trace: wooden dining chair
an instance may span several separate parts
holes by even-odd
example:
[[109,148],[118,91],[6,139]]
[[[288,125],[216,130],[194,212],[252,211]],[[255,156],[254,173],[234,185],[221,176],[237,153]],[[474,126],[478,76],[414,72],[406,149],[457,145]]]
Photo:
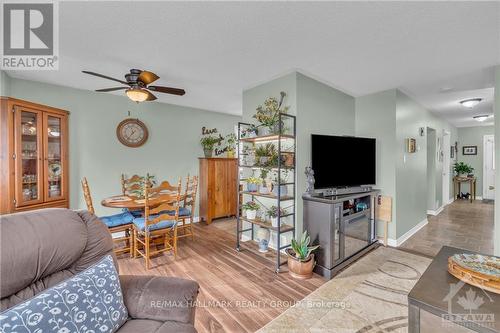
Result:
[[[177,255],[177,223],[179,215],[181,186],[181,180],[179,179],[178,186],[172,186],[166,181],[161,183],[159,186],[151,188],[146,185],[145,196],[144,217],[134,219],[133,223],[134,239],[134,257],[141,256],[146,260],[146,268],[150,269],[151,256],[164,252],[173,251],[175,259]],[[152,208],[153,202],[160,203]],[[160,248],[158,250],[157,244]]]
[[[182,197],[182,207],[180,207],[179,212],[178,238],[188,237],[190,236],[194,241],[194,231],[193,224],[197,192],[198,180],[197,176],[190,177],[188,173],[186,181],[186,186],[183,199]],[[189,219],[189,224],[185,224],[187,219]]]
[[[108,228],[112,236],[118,233],[124,233],[125,236],[112,237],[115,245],[125,242],[125,247],[119,245],[113,249],[116,255],[123,253],[129,252],[131,257],[133,256],[133,244],[134,246],[133,237],[133,216],[128,212],[123,212],[118,214],[107,216],[98,217]],[[93,203],[89,186],[86,177],[84,177],[81,182],[85,201],[89,212],[95,214]]]
[[128,196],[136,196],[137,191],[141,189],[142,187],[143,179],[141,176],[137,175],[136,174],[129,178],[128,178],[123,174],[121,174],[121,178],[122,194]]

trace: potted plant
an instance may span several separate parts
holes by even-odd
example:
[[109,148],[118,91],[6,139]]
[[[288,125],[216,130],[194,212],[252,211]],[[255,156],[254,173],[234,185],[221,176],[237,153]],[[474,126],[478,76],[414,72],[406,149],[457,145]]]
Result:
[[236,146],[237,138],[235,134],[233,133],[229,133],[231,134],[226,135],[225,140],[227,144],[227,157],[230,158],[234,158],[235,156]]
[[260,177],[262,181],[262,183],[260,187],[259,188],[259,193],[262,194],[269,194],[270,192],[271,186],[272,186],[267,179],[267,178],[269,171],[268,169],[263,168],[262,170],[261,168],[261,173]]
[[249,177],[246,179],[247,187],[247,191],[252,192],[256,192],[258,191],[258,187],[261,183],[261,179],[256,177]]
[[457,174],[459,178],[460,177],[465,178],[466,177],[473,172],[474,168],[471,166],[463,162],[459,162],[454,164],[454,170]]
[[285,211],[281,208],[279,210],[277,206],[272,206],[267,210],[266,215],[270,217],[272,227],[278,227],[278,221],[281,216],[285,215]]
[[290,275],[295,278],[302,279],[306,279],[312,277],[312,272],[315,265],[314,254],[311,252],[315,250],[319,247],[319,245],[313,246],[309,246],[310,240],[309,236],[305,230],[300,239],[301,240],[291,239],[291,248],[287,248],[286,251],[288,258],[288,267]]
[[274,175],[272,185],[272,193],[276,196],[281,196],[279,197],[287,196],[288,194],[288,187],[289,186],[282,184],[287,182],[289,173],[288,175],[289,170],[285,169],[283,170],[282,171],[282,175],[280,180],[278,180],[278,174]]
[[[278,133],[279,127],[279,113],[285,113],[288,111],[289,107],[282,108],[283,101],[286,94],[285,92],[280,92],[280,102],[275,97],[271,97],[267,98],[264,102],[264,106],[260,105],[256,108],[256,113],[253,117],[261,124],[259,127],[259,136],[263,136],[268,135],[272,133]],[[282,129],[284,128],[283,124],[281,124]]]
[[212,154],[214,146],[218,143],[220,139],[214,136],[208,135],[207,136],[203,136],[200,140],[200,142],[203,148],[205,157],[208,158],[212,157]]
[[263,253],[268,252],[269,241],[270,239],[270,231],[266,228],[263,227],[259,227],[257,231],[257,237],[259,248],[259,252]]
[[260,208],[260,205],[253,201],[248,201],[241,207],[245,210],[246,214],[246,217],[251,220],[255,220],[256,218],[257,212]]
[[270,166],[272,159],[273,155],[277,154],[276,153],[276,148],[274,144],[269,142],[264,145],[259,145],[255,150],[255,156],[257,160],[258,165],[261,166]]

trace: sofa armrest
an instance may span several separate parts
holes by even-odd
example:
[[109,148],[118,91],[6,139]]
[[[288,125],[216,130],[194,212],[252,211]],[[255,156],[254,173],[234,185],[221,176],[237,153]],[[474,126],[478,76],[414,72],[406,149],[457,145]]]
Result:
[[120,275],[120,279],[124,302],[130,316],[135,319],[146,319],[162,321],[174,321],[183,323],[194,324],[195,306],[196,300],[199,290],[199,286],[197,282],[190,280],[172,277],[150,276]]

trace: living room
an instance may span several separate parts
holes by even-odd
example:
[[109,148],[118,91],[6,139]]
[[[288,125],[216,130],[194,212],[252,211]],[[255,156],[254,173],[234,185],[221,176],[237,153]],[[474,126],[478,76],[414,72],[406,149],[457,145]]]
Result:
[[[24,331],[12,324],[13,309],[55,289],[61,283],[103,260],[108,274],[120,275],[120,285],[112,284],[120,315],[106,331],[179,332],[277,332],[384,331],[423,332],[430,327],[436,332],[499,331],[498,296],[498,268],[492,267],[500,254],[500,200],[494,200],[500,179],[494,175],[500,126],[494,120],[500,111],[500,18],[498,2],[402,3],[310,2],[49,2],[52,15],[57,68],[24,68],[3,61],[0,73],[0,135],[1,303],[0,326],[4,332]],[[459,279],[446,260],[461,255],[486,262],[487,282],[479,283],[477,278]],[[484,304],[465,309],[458,302],[470,290],[482,293]],[[487,320],[456,319],[466,311],[475,314],[498,314]],[[450,283],[464,283],[453,297],[452,311],[446,298]],[[13,13],[28,9],[2,2],[3,13]],[[58,331],[44,319],[33,325],[46,331]],[[2,53],[3,59],[24,59],[25,55]],[[365,229],[360,237],[348,233],[358,225]],[[167,302],[189,301],[176,308]],[[30,34],[45,41],[35,29]]]

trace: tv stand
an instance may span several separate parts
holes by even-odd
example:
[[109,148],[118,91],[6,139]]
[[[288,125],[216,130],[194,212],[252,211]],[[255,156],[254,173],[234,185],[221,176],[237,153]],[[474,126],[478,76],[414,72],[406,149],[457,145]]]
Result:
[[344,195],[360,193],[368,193],[372,191],[372,187],[370,186],[356,186],[354,187],[338,187],[321,189],[315,190],[313,195],[311,196],[318,197],[322,197],[338,195]]
[[307,194],[303,195],[303,216],[304,228],[310,235],[312,245],[320,245],[319,249],[315,252],[317,261],[314,271],[330,279],[343,268],[377,246],[375,212],[379,190],[370,189],[360,193],[355,193],[338,195],[327,195],[323,192],[311,195]]

